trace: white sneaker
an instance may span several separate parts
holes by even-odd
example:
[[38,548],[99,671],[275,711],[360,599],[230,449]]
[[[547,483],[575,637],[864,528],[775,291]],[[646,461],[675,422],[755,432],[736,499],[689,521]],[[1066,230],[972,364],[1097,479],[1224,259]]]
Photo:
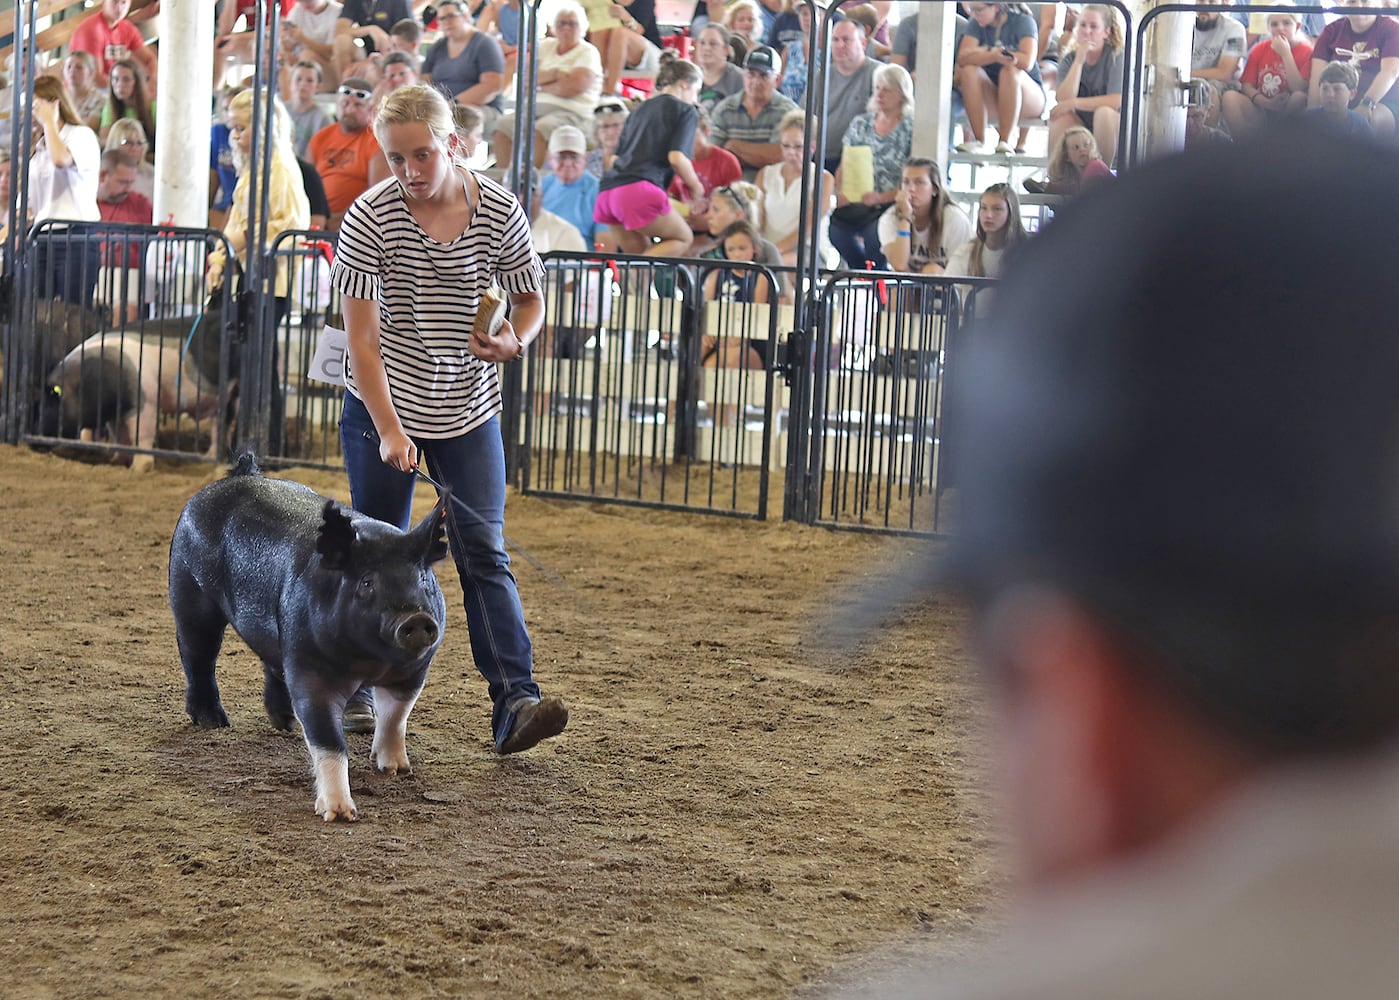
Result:
[[1014,147],[1009,143],[1003,140],[996,144],[995,149],[995,154],[1013,154],[1015,151]]
[[983,144],[974,140],[971,140],[957,144],[955,148],[957,152],[971,154],[975,154],[983,152]]

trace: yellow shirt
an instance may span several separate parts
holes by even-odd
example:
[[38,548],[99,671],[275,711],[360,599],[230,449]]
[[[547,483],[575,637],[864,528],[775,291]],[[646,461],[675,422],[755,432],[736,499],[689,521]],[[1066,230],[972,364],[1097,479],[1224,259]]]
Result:
[[[267,237],[269,247],[281,233],[291,230],[306,230],[310,224],[310,210],[299,166],[293,160],[289,165],[284,157],[273,155],[267,187],[269,214]],[[248,195],[250,171],[245,170],[239,175],[224,231],[228,233],[246,233],[249,224]],[[287,295],[291,285],[291,257],[282,255],[278,261],[274,294],[279,297]],[[263,192],[260,186],[257,196],[261,202]]]

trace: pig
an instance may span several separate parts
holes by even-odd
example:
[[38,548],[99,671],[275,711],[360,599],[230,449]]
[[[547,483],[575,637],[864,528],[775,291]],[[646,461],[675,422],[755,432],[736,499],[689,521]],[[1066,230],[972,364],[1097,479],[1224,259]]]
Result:
[[353,511],[303,485],[261,476],[255,457],[245,451],[227,477],[201,489],[185,504],[172,537],[169,565],[169,595],[186,685],[186,709],[193,724],[204,729],[229,726],[215,678],[215,662],[228,624],[262,660],[264,674],[264,707],[274,726],[287,731],[299,721],[311,757],[316,811],[326,822],[359,818],[350,790],[343,716],[347,700],[363,685],[373,685],[377,721],[370,752],[377,769],[394,775],[411,771],[405,745],[407,721],[443,637],[446,607],[432,565],[448,555],[444,524],[451,493],[445,491],[432,511],[409,532]]
[[[187,414],[197,421],[213,418],[228,401],[219,395],[219,355],[224,327],[222,309],[215,303],[195,320],[180,319],[152,322],[137,329],[100,333],[82,342],[53,367],[46,379],[35,428],[43,436],[87,439],[89,431],[110,429],[115,442],[147,451],[154,449],[160,414]],[[140,453],[132,458],[132,469],[139,472],[153,469],[154,457]],[[216,457],[218,440],[211,444],[209,457]]]
[[[111,316],[104,311],[92,310],[57,299],[40,299],[35,302],[32,323],[26,317],[13,340],[19,352],[32,358],[32,387],[73,349],[108,326]],[[0,357],[0,389],[3,385],[5,365]],[[40,395],[38,388],[32,388],[31,393],[36,403]],[[0,440],[6,436],[0,426]],[[32,412],[37,413],[39,408],[35,405]]]

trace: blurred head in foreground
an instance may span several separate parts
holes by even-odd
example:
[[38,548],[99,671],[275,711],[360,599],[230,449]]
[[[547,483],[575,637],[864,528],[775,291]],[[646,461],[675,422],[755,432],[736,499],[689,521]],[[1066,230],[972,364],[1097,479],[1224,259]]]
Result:
[[[1207,995],[1256,996],[1263,981],[1283,984],[1271,997],[1314,987],[1298,969],[1256,977],[1305,960],[1282,916],[1292,904],[1368,912],[1367,883],[1392,888],[1399,873],[1399,761],[1375,751],[1393,743],[1399,723],[1399,243],[1399,156],[1389,149],[1297,127],[1151,164],[1073,205],[1010,262],[994,309],[965,357],[947,426],[958,443],[961,526],[925,582],[969,596],[996,711],[1007,806],[1030,897],[1112,901],[1091,940],[1102,992],[1081,966],[1075,988],[1060,992],[1042,978],[1026,996],[1193,996],[1216,958],[1239,988]],[[1381,775],[1379,790],[1347,799],[1341,790],[1360,773]],[[1279,784],[1324,766],[1329,780],[1277,794]],[[1280,839],[1314,835],[1302,858],[1284,858]],[[1339,932],[1341,950],[1365,947],[1366,936]],[[1375,971],[1336,961],[1341,980]],[[1399,904],[1387,890],[1373,902],[1394,917]],[[1387,945],[1376,960],[1399,971]],[[1057,949],[1056,960],[1073,961],[1073,945]]]

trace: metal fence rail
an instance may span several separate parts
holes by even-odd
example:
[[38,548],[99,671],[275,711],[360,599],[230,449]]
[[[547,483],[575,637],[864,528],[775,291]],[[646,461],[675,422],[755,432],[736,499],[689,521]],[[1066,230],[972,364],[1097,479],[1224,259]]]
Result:
[[[946,529],[942,404],[947,351],[960,322],[959,288],[987,283],[918,276],[841,272],[793,303],[793,272],[732,261],[550,254],[546,264],[546,326],[523,365],[504,368],[506,457],[516,485],[526,493],[766,519],[773,490],[788,498],[784,516],[813,523],[870,530],[935,533]],[[56,260],[98,260],[92,282],[69,293],[92,304],[31,296],[23,304],[22,321],[7,333],[3,401],[20,428],[14,440],[134,455],[138,465],[159,457],[218,459],[249,443],[271,462],[338,467],[343,348],[316,357],[324,327],[339,323],[339,301],[330,281],[330,247],[315,233],[283,233],[263,262],[263,288],[236,292],[232,281],[212,297],[204,289],[205,260],[223,237],[215,231],[98,224],[79,229],[55,226],[30,243],[25,266],[57,282]],[[272,295],[280,271],[286,296]]]
[[[515,444],[515,467],[524,492],[766,518],[769,478],[775,446],[772,433],[776,372],[773,362],[779,331],[781,276],[764,267],[733,262],[552,254],[546,260],[546,328],[527,358],[518,408],[524,415]],[[706,286],[720,294],[704,302]]]
[[288,231],[280,235],[273,245],[269,258],[289,275],[287,303],[285,309],[274,309],[273,346],[278,367],[272,386],[280,398],[281,423],[275,449],[270,439],[267,452],[282,461],[324,468],[339,468],[343,463],[338,424],[343,398],[344,352],[333,349],[324,355],[320,364],[313,366],[325,327],[341,328],[340,298],[329,279],[333,250],[324,233]]
[[943,412],[947,351],[959,329],[962,312],[960,289],[967,279],[846,272],[832,276],[821,291],[809,419],[811,431],[807,460],[806,521],[838,527],[930,534],[946,531],[947,519],[942,499],[944,485]]
[[137,465],[148,465],[157,454],[172,457],[225,454],[239,359],[234,335],[236,301],[227,290],[207,297],[203,286],[204,260],[223,236],[211,230],[177,230],[107,223],[73,224],[51,220],[33,229],[22,262],[25,294],[19,305],[20,320],[6,331],[7,374],[3,394],[6,434],[28,442],[130,454]]
[[337,467],[341,460],[337,428],[341,388],[309,376],[322,328],[339,310],[329,279],[329,247],[316,232],[282,234],[267,257],[269,277],[281,267],[290,277],[286,296],[258,295],[232,279],[210,294],[205,277],[209,252],[226,241],[218,231],[105,223],[71,226],[60,222],[36,227],[22,263],[31,293],[20,302],[20,321],[5,331],[6,373],[0,400],[6,419],[3,437],[45,447],[59,446],[133,456],[135,465],[148,465],[153,457],[223,459],[238,445],[251,444],[269,461]]

